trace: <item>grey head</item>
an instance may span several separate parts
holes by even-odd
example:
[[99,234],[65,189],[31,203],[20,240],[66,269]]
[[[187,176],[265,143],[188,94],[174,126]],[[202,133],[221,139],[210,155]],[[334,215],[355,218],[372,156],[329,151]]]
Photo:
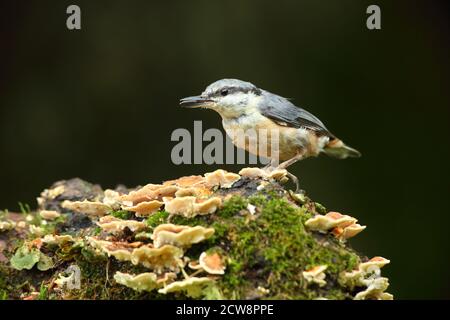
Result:
[[252,83],[236,79],[221,79],[209,85],[201,95],[208,96],[226,96],[226,95],[240,92],[244,93],[248,93],[250,92],[255,94],[259,94],[260,90],[254,85]]
[[242,81],[237,79],[222,79],[211,84],[205,89],[201,95],[180,99],[180,105],[184,107],[193,108],[207,108],[217,111],[224,118],[237,118],[255,110],[280,125],[297,128],[306,128],[322,134],[333,136],[319,119],[307,111],[294,105],[287,99],[259,88],[249,82]]
[[222,79],[211,84],[205,89],[201,95],[180,99],[180,105],[184,107],[193,108],[205,108],[212,109],[218,112],[221,116],[226,118],[231,117],[238,117],[245,114],[248,110],[248,107],[254,99],[261,95],[262,90],[257,88],[256,86],[249,82],[242,81],[237,79]]

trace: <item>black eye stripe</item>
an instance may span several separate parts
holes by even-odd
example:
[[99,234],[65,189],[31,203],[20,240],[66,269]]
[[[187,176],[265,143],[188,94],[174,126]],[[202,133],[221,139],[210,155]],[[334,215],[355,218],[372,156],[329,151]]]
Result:
[[210,96],[225,96],[233,93],[238,92],[246,93],[251,92],[256,95],[260,95],[261,93],[261,91],[257,88],[249,88],[231,87],[223,87],[210,94]]
[[223,92],[227,92],[226,93],[225,95],[237,92],[248,92],[248,90],[243,90],[242,88],[232,87],[225,87],[216,91],[215,95],[224,95]]
[[236,88],[229,87],[225,87],[223,88],[222,88],[219,90],[218,91],[219,94],[223,94],[221,93],[224,92],[230,93],[234,92],[234,89]]

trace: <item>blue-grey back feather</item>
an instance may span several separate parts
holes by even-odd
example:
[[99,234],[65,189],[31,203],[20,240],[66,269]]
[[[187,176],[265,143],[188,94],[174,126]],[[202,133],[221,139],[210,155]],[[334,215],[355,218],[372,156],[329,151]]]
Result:
[[261,90],[261,94],[263,98],[261,102],[258,106],[259,110],[263,115],[280,124],[283,125],[296,128],[304,128],[316,131],[319,134],[334,137],[320,120],[312,114],[305,110],[296,106],[287,99],[264,90]]

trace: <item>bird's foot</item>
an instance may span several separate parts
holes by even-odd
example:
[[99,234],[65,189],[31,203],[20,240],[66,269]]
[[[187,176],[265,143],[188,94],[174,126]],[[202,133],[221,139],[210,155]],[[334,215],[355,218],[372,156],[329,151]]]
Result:
[[294,175],[288,172],[287,171],[287,176],[295,185],[296,186],[295,193],[303,193],[304,191],[300,189],[299,183],[299,179]]
[[292,181],[295,185],[296,186],[295,193],[304,193],[304,191],[300,189],[299,183],[299,179],[294,175],[288,171],[284,168],[279,166],[275,167],[269,165],[264,167],[263,166],[262,170],[266,171],[269,176],[273,171],[278,170],[286,170],[286,177]]
[[280,164],[276,165],[273,164],[276,164],[271,162],[262,168],[260,169],[264,170],[269,176],[273,171],[278,170],[286,170],[286,177],[292,181],[295,185],[296,186],[295,193],[304,193],[304,191],[300,189],[299,184],[299,179],[294,175],[287,171],[287,167],[300,159],[300,155],[294,158],[296,159],[291,159]]

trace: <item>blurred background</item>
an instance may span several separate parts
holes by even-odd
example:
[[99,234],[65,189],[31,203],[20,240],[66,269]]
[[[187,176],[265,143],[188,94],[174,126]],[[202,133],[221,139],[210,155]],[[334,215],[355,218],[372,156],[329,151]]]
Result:
[[[298,176],[308,195],[328,208],[355,216],[368,228],[350,243],[369,257],[380,255],[393,261],[382,272],[390,278],[390,291],[399,299],[450,299],[450,213],[448,208],[449,180],[450,95],[449,90],[449,6],[447,1],[363,1],[359,0],[321,1],[118,1],[2,1],[0,7],[0,209],[18,210],[18,200],[36,206],[35,197],[56,180],[78,177],[110,188],[121,182],[129,187],[174,178],[181,175],[198,174],[221,167],[237,171],[241,166],[173,165],[169,154],[176,143],[169,140],[175,128],[193,130],[193,120],[203,120],[203,128],[222,128],[219,116],[212,111],[180,109],[179,98],[200,93],[210,82],[227,77],[250,81],[260,87],[289,98],[322,119],[330,130],[363,153],[363,158],[340,161],[323,156],[296,164],[291,171]],[[371,31],[366,28],[366,7],[374,3],[381,7],[382,30]],[[66,7],[74,3],[81,7],[81,31],[69,31],[66,27]]]

